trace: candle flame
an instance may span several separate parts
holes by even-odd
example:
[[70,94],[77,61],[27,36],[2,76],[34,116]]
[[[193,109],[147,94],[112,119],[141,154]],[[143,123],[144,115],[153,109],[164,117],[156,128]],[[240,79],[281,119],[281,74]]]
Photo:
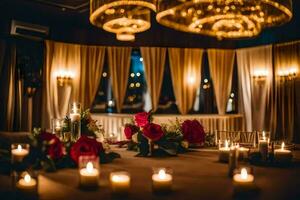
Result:
[[22,150],[22,146],[20,145],[18,145],[17,148],[18,151],[21,151]]
[[241,178],[243,179],[247,179],[248,175],[247,170],[244,168],[242,168],[241,173]]
[[25,182],[28,183],[31,181],[31,178],[29,174],[26,174],[24,178]]
[[165,170],[161,169],[160,171],[159,169],[158,177],[159,175],[159,179],[165,179],[166,177],[166,175]]
[[263,130],[262,135],[263,140],[266,140],[266,136],[264,131]]
[[281,150],[284,150],[285,146],[285,143],[283,141],[281,145]]
[[88,173],[92,173],[93,171],[93,167],[94,169],[92,162],[88,162],[86,168]]

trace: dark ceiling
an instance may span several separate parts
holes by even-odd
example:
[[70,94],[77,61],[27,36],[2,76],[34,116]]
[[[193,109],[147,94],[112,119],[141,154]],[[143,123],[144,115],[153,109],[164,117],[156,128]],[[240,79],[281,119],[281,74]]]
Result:
[[92,26],[89,22],[89,0],[0,0],[0,37],[9,37],[10,24],[12,19],[48,26],[51,30],[48,39],[73,43],[104,45],[129,46],[154,46],[177,47],[228,48],[237,48],[262,45],[269,44],[286,42],[296,40],[300,40],[300,0],[293,0],[293,11],[294,15],[292,20],[283,26],[265,29],[262,34],[255,38],[244,40],[224,40],[220,41],[214,38],[205,36],[175,31],[159,25],[155,20],[155,15],[153,12],[152,21],[152,25],[151,29],[143,33],[138,34],[135,42],[121,42],[116,40],[114,34],[108,33],[98,28]]

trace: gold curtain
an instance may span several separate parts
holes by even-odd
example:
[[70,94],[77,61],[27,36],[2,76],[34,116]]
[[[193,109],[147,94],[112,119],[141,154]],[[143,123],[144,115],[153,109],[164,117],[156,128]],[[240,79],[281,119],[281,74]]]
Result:
[[141,51],[143,59],[145,70],[145,75],[147,83],[148,90],[150,91],[152,106],[152,110],[156,112],[159,102],[160,93],[163,80],[163,76],[165,63],[166,53],[166,48],[145,47],[141,47]]
[[179,111],[183,114],[187,114],[193,106],[193,105],[198,87],[200,87],[201,77],[201,68],[203,51],[202,49],[172,48],[168,48],[169,55],[170,67],[174,93]]
[[208,56],[210,73],[212,80],[214,88],[216,99],[219,114],[225,114],[226,112],[226,108],[229,96],[231,91],[232,81],[232,77],[234,62],[235,51],[233,50],[227,50],[209,49],[208,52]]
[[241,49],[237,50],[237,57],[239,85],[239,111],[244,114],[246,125],[246,131],[259,130],[270,130],[270,106],[272,91],[271,91],[273,79],[272,45],[259,47]]
[[[299,78],[300,62],[300,42],[292,42],[292,43],[276,45],[274,47],[275,81],[275,96],[274,101],[272,104],[272,128],[274,133],[276,129],[276,135],[272,135],[276,139],[283,139],[292,142],[295,138],[294,132],[295,122],[295,78]],[[297,77],[288,76],[288,73],[292,72],[296,72]]]
[[129,47],[108,47],[108,52],[109,70],[112,86],[113,93],[116,104],[117,111],[120,113],[122,109],[127,87],[129,73],[130,67],[131,52],[131,48]]
[[[89,108],[91,105],[100,81],[101,74],[103,66],[105,48],[101,47],[86,46],[74,44],[69,44],[50,41],[46,41],[46,54],[44,66],[44,84],[43,92],[42,127],[50,127],[50,120],[53,118],[62,118],[66,116],[70,102],[77,101],[82,103],[84,109]],[[61,70],[74,74],[71,83],[60,86],[58,85],[56,77]]]
[[99,85],[102,73],[105,55],[105,49],[104,47],[100,47],[90,46],[92,47],[85,46],[81,46],[81,72],[80,87],[79,102],[81,102],[84,108],[90,108],[95,98]]

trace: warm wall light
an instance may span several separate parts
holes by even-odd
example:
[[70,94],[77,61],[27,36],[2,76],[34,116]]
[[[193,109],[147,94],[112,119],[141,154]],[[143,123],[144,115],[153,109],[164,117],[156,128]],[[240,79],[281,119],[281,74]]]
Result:
[[57,82],[59,86],[63,86],[71,83],[74,77],[75,76],[73,72],[64,70],[59,70],[61,71],[56,72],[56,76]]
[[281,78],[287,78],[289,80],[295,79],[297,75],[298,71],[299,70],[295,67],[292,67],[290,68],[278,70],[277,75]]
[[254,70],[252,74],[252,78],[257,82],[265,81],[267,78],[269,74],[268,70],[262,69],[258,69]]
[[187,80],[189,85],[193,86],[196,80],[194,76],[189,76]]

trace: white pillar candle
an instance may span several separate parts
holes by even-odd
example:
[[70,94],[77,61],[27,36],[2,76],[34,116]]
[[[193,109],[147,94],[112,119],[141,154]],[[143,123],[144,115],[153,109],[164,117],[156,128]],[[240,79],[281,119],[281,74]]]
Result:
[[244,168],[242,168],[240,174],[235,174],[233,177],[233,182],[235,190],[240,191],[245,191],[253,189],[254,183],[254,176],[250,174],[248,174],[247,170]]
[[12,160],[13,163],[18,162],[22,162],[23,158],[29,154],[29,150],[25,149],[23,149],[21,144],[18,144],[16,149],[13,149],[11,150]]
[[289,150],[284,149],[285,145],[285,143],[283,142],[280,149],[276,149],[274,152],[275,161],[277,162],[284,163],[290,163],[292,160],[292,152]]
[[112,192],[115,194],[127,194],[129,192],[130,186],[130,177],[128,173],[124,172],[112,172],[110,176],[110,180]]
[[86,168],[80,169],[79,174],[80,172],[80,185],[83,187],[97,187],[99,182],[99,170],[93,167],[93,166],[92,162],[88,162],[86,166]]
[[80,120],[80,112],[79,114],[80,109],[78,108],[77,107],[76,103],[73,103],[73,104],[70,115],[71,122],[79,122]]
[[156,192],[166,192],[171,191],[173,179],[172,175],[167,173],[166,172],[164,169],[160,169],[159,172],[152,175],[152,181],[153,191]]
[[28,174],[27,174],[23,177],[25,178],[22,178],[17,182],[16,187],[22,194],[27,195],[35,195],[37,192],[37,181]]
[[229,158],[229,151],[230,153],[229,143],[226,139],[225,142],[225,143],[224,147],[220,147],[219,150],[219,161],[222,162],[228,162]]

